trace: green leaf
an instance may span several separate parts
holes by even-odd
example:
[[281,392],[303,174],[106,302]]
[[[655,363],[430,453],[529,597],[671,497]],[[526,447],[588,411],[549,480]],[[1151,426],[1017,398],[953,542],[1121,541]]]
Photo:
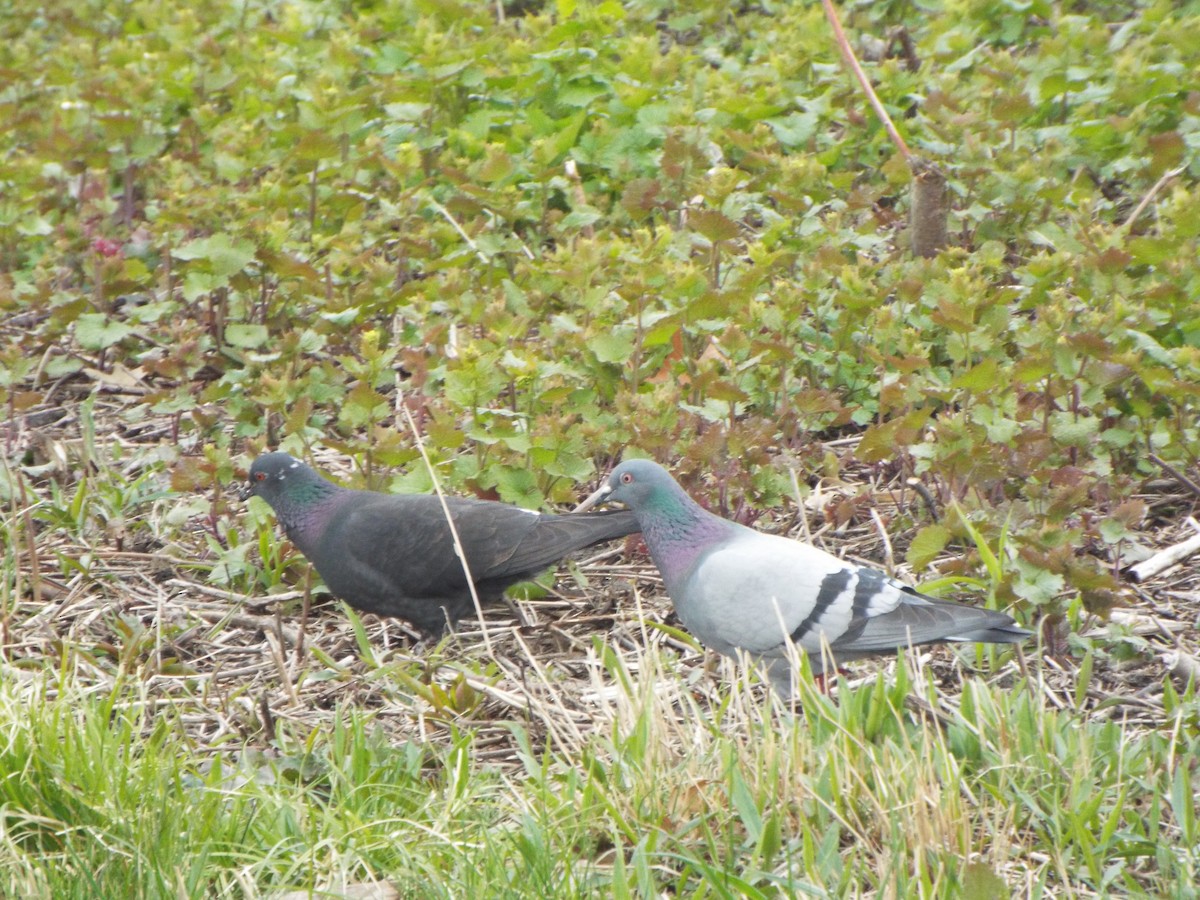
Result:
[[1059,225],[1050,220],[1040,224],[1037,228],[1030,231],[1029,238],[1035,244],[1059,251],[1064,251],[1070,253],[1080,253],[1085,249],[1075,236],[1069,234]]
[[1101,420],[1090,416],[1080,416],[1067,411],[1054,412],[1050,417],[1050,431],[1055,439],[1066,445],[1080,447],[1088,447],[1099,430]]
[[1170,791],[1170,800],[1185,846],[1194,846],[1200,838],[1200,830],[1197,826],[1196,795],[1192,788],[1189,765],[1183,761],[1177,761]]
[[762,817],[754,798],[738,767],[733,767],[730,772],[730,799],[751,841],[757,842],[761,834],[762,828]]
[[380,420],[388,415],[391,409],[389,401],[364,382],[360,382],[344,397],[338,416],[339,423],[350,428],[360,428]]
[[433,488],[433,483],[428,469],[421,461],[406,472],[392,479],[389,488],[390,492],[395,493],[418,494],[431,492]]
[[615,331],[601,332],[589,338],[588,345],[599,360],[604,363],[625,363],[633,353],[634,344],[632,335],[625,331]]
[[383,104],[383,111],[392,119],[400,122],[413,123],[419,123],[427,119],[430,109],[430,104],[413,102]]
[[808,144],[815,136],[819,122],[819,117],[815,111],[796,113],[783,117],[769,119],[767,123],[770,127],[776,138],[784,147],[789,149],[802,147]]
[[17,232],[22,235],[31,237],[36,236],[45,236],[53,233],[54,227],[49,220],[41,216],[32,216],[17,223],[16,228]]
[[240,271],[255,258],[255,250],[253,244],[246,240],[239,239],[235,241],[226,233],[218,233],[209,237],[192,240],[173,250],[172,257],[185,261],[207,261],[207,270],[216,276],[225,278]]
[[1127,333],[1134,341],[1140,350],[1153,361],[1163,365],[1171,365],[1175,362],[1169,351],[1158,341],[1150,335],[1140,331],[1129,329]]
[[736,239],[739,235],[738,225],[718,210],[707,209],[691,210],[688,219],[689,225],[696,231],[712,243]]
[[898,448],[908,446],[916,441],[932,413],[932,407],[915,409],[903,416],[869,428],[864,432],[855,452],[856,457],[866,462],[876,462],[893,458]]
[[1181,251],[1176,241],[1153,237],[1137,237],[1129,241],[1128,248],[1133,258],[1139,262],[1148,265],[1159,265],[1175,256]]
[[976,393],[992,390],[997,386],[998,372],[998,364],[995,358],[988,357],[970,369],[957,375],[951,383],[952,387],[964,389]]
[[185,300],[192,302],[228,285],[228,278],[201,271],[189,271],[185,277],[182,288],[182,293]]
[[564,449],[536,447],[531,450],[531,464],[539,471],[551,476],[564,478],[576,482],[585,480],[593,474],[594,468],[590,460],[583,455],[572,453]]
[[132,333],[133,329],[124,323],[113,319],[103,313],[82,314],[75,320],[75,337],[81,346],[90,350],[103,350],[116,344]]
[[565,105],[575,107],[586,107],[593,101],[609,95],[612,89],[608,85],[589,78],[574,79],[561,89],[557,98],[559,102]]
[[1044,605],[1049,603],[1061,593],[1065,586],[1065,580],[1062,575],[1033,567],[1018,561],[1016,565],[1020,576],[1013,583],[1013,592],[1018,596],[1036,605]]
[[505,466],[495,471],[497,491],[503,501],[530,509],[536,509],[541,506],[543,498],[538,488],[534,474],[528,469]]
[[243,349],[258,349],[264,346],[269,339],[269,331],[264,325],[244,323],[234,323],[226,326],[225,339],[229,345]]
[[604,218],[600,211],[592,207],[583,206],[578,208],[567,215],[561,220],[561,227],[568,229],[578,229],[592,225]]
[[1115,544],[1121,541],[1135,537],[1124,522],[1119,519],[1110,517],[1102,520],[1099,525],[1098,530],[1103,540],[1109,544]]
[[320,318],[341,328],[346,328],[354,324],[362,312],[361,308],[351,307],[340,310],[325,310],[320,313]]
[[953,535],[948,527],[939,523],[934,523],[921,528],[915,536],[906,553],[906,562],[915,569],[920,569],[924,567],[944,550]]
[[85,366],[84,361],[76,356],[51,356],[44,369],[44,374],[51,379],[55,379],[78,372]]
[[305,132],[295,144],[293,151],[296,158],[309,162],[314,162],[329,158],[335,157],[340,154],[341,150],[338,140],[326,130],[316,129]]

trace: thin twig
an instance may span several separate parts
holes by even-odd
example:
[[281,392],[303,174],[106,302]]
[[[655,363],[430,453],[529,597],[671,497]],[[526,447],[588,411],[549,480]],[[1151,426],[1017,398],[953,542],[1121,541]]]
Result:
[[445,207],[433,200],[430,200],[430,205],[442,215],[452,226],[475,253],[478,259],[485,264],[490,264],[489,258],[479,249],[477,244],[466,232]]
[[266,617],[247,616],[211,610],[200,610],[194,613],[198,618],[221,627],[230,626],[262,632],[264,636],[269,633],[276,633],[285,641],[294,646],[298,644],[300,639],[296,630]]
[[868,99],[892,140],[906,161],[911,161],[912,154],[879,99],[852,50],[842,27],[832,0],[822,0],[822,5],[833,30],[836,41],[844,59],[858,80]]
[[1151,460],[1182,485],[1200,498],[1200,485],[1193,481],[1173,466],[1151,452],[1148,457]]
[[924,502],[929,513],[934,523],[940,522],[936,501],[926,485],[918,479],[914,477],[908,479],[906,483]]
[[395,405],[403,414],[413,435],[415,443],[429,474],[435,492],[439,500],[452,537],[453,545],[464,572],[484,641],[485,648],[489,656],[495,656],[490,634],[476,589],[467,558],[445,496],[442,490],[435,470],[426,450],[422,436],[410,411],[404,401],[404,390],[400,375],[396,375],[397,400]]
[[283,647],[284,639],[280,615],[276,615],[276,631],[264,630],[264,637],[279,676],[279,684],[285,691],[293,707],[301,707],[301,702],[291,675],[288,670]]
[[797,507],[797,518],[801,528],[802,538],[805,543],[812,544],[812,536],[807,518],[807,511],[798,480],[798,475],[795,467],[789,466],[788,470]]
[[893,548],[885,526],[877,509],[872,507],[870,511],[872,519],[883,542],[885,554],[885,564],[886,570],[889,575],[895,575],[895,564]]
[[1181,165],[1173,169],[1165,172],[1151,188],[1121,225],[1122,229],[1129,229],[1139,217],[1157,194],[1168,182],[1176,177],[1186,169],[1186,165]]
[[[25,540],[27,557],[26,566],[28,584],[34,603],[39,607],[43,605],[40,556],[31,512],[39,504],[28,499],[26,488],[26,481],[22,473],[18,470],[14,473],[5,457],[0,463],[9,484],[16,484],[17,490],[11,499],[14,513],[14,529],[19,529]],[[17,542],[13,541],[13,548],[17,563],[16,568],[15,595],[20,597],[21,579],[20,552],[17,548]],[[8,645],[7,633],[8,615],[4,616],[4,646]]]
[[[580,208],[587,205],[587,198],[575,159],[567,159],[564,163],[564,169],[567,179],[571,183],[574,202]],[[581,229],[581,233],[589,240],[594,237],[594,225],[588,224]]]
[[186,591],[198,593],[234,604],[240,603],[244,606],[256,608],[268,606],[277,603],[299,599],[305,596],[305,591],[297,590],[282,592],[277,594],[249,597],[242,597],[230,590],[211,587],[207,585],[178,578],[171,578],[162,583],[166,586],[178,587]]

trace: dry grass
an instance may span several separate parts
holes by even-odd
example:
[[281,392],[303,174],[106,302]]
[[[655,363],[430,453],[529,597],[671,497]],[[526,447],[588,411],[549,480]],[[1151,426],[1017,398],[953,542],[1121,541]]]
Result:
[[[215,487],[209,495],[172,495],[119,509],[102,483],[115,474],[128,485],[149,472],[146,495],[165,485],[172,462],[201,448],[171,444],[171,420],[149,420],[136,430],[119,424],[118,407],[138,396],[109,388],[89,411],[77,403],[86,390],[107,385],[65,382],[53,386],[39,405],[8,417],[5,435],[9,458],[24,463],[8,475],[15,488],[5,522],[17,567],[8,580],[3,628],[5,665],[9,672],[53,667],[103,691],[116,677],[135,676],[145,683],[147,703],[173,705],[197,747],[270,746],[281,726],[296,736],[325,725],[342,703],[372,710],[394,740],[440,741],[452,722],[476,727],[488,762],[514,762],[510,722],[517,721],[558,747],[576,747],[610,720],[605,674],[596,648],[625,657],[625,667],[636,676],[643,646],[656,645],[673,661],[672,684],[706,709],[720,703],[719,685],[737,675],[732,663],[709,659],[679,631],[656,575],[636,539],[586,556],[559,572],[555,588],[545,598],[486,613],[492,655],[477,622],[465,620],[456,633],[435,647],[400,621],[364,616],[360,626],[331,600],[308,607],[302,588],[256,597],[214,586],[208,572],[218,538],[238,529],[243,510],[231,490]],[[1084,618],[1080,635],[1121,651],[1096,657],[1082,690],[1078,678],[1079,653],[1042,658],[1030,643],[1022,662],[1049,706],[1150,730],[1168,725],[1162,698],[1168,652],[1199,657],[1200,569],[1187,561],[1143,586],[1129,585],[1128,604],[1107,622]],[[840,498],[854,497],[862,512],[844,526],[809,526],[805,517],[780,525],[850,559],[887,565],[906,535],[885,535],[896,508],[922,501],[898,479],[883,481],[864,468],[861,482],[822,486],[808,506],[832,505]],[[1172,481],[1160,480],[1146,484],[1147,527],[1138,537],[1147,547],[1162,548],[1189,536],[1183,517],[1198,501]],[[944,712],[952,712],[966,672],[953,652],[938,648],[920,655]],[[855,666],[860,677],[871,678],[885,661]],[[78,527],[49,527],[51,508]],[[330,453],[316,463],[339,475],[338,459]],[[254,542],[252,527],[241,541]]]

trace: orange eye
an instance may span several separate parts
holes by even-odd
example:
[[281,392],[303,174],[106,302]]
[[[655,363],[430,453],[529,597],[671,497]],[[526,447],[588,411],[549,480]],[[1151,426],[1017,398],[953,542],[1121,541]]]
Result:
[[254,475],[255,480],[260,482],[266,480],[266,474],[262,472],[259,472]]

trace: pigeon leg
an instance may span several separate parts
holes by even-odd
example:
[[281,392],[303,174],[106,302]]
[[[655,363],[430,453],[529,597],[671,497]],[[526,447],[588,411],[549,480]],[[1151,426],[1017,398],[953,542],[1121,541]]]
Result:
[[[824,694],[829,695],[829,677],[824,671],[813,676],[814,683],[819,691]],[[833,673],[834,677],[839,676],[845,676],[849,675],[849,670],[843,667],[837,667]]]

